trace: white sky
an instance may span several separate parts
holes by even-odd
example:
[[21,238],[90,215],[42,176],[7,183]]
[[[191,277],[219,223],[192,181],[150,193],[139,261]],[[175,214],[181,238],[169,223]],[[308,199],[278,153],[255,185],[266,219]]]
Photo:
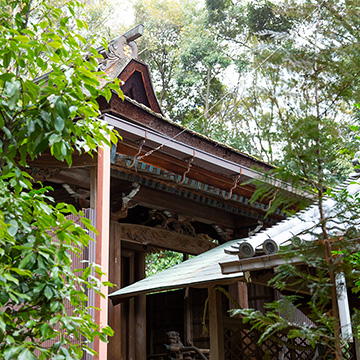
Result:
[[128,25],[132,25],[134,18],[134,10],[132,6],[133,1],[129,0],[109,0],[109,2],[113,4],[115,9],[114,20],[112,20],[118,24]]

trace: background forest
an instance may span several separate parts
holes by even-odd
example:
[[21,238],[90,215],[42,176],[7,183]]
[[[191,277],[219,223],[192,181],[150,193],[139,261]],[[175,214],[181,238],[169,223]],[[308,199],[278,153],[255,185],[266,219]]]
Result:
[[[352,150],[357,147],[351,126],[355,124],[358,112],[354,104],[359,101],[358,82],[360,72],[359,53],[359,22],[357,1],[336,2],[332,1],[285,1],[273,3],[266,1],[251,1],[207,0],[205,4],[183,1],[156,1],[140,0],[135,3],[135,23],[144,23],[145,29],[144,36],[140,39],[141,59],[149,64],[162,109],[169,118],[203,134],[267,161],[310,178],[314,175],[310,167],[304,168],[302,160],[312,160],[314,149],[312,139],[320,136],[323,148],[324,175],[329,183],[346,174],[347,161],[338,152],[343,149]],[[319,130],[316,125],[317,120],[321,122]]]
[[[322,156],[324,175],[329,185],[344,179],[349,169],[348,160],[344,153],[353,153],[358,148],[356,137],[359,95],[358,82],[360,75],[359,44],[359,1],[328,1],[312,0],[306,1],[290,0],[270,2],[266,0],[245,1],[215,0],[198,1],[152,0],[139,0],[123,4],[109,1],[83,1],[89,36],[96,33],[98,39],[104,37],[109,40],[123,33],[133,25],[141,23],[145,26],[144,35],[137,40],[140,51],[139,58],[149,65],[159,102],[166,116],[172,120],[212,138],[266,161],[311,179],[314,174],[309,166],[305,169],[302,161],[307,162],[312,159],[314,151],[313,139],[318,137],[324,149]],[[121,20],[132,6],[133,24],[121,25]],[[314,125],[317,121],[321,121],[320,128]],[[314,135],[314,128],[322,131]]]

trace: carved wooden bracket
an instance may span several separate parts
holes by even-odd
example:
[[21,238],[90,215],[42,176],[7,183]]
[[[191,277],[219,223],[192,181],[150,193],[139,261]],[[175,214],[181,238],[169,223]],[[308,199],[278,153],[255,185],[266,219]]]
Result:
[[130,58],[137,58],[138,54],[138,49],[137,44],[133,41],[128,42],[125,36],[120,36],[111,42],[106,53],[103,54],[104,58],[99,65],[99,69],[102,71],[106,71],[113,65],[117,63],[119,59]]

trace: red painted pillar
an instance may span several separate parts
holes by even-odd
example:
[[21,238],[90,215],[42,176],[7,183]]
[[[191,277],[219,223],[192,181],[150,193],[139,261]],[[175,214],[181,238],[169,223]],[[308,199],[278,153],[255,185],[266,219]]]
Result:
[[[96,239],[96,263],[101,266],[102,270],[107,274],[101,276],[101,281],[103,282],[108,280],[109,263],[109,244],[110,210],[110,170],[111,166],[110,159],[110,147],[104,145],[102,149],[99,150],[98,157],[96,198],[96,227],[99,234]],[[101,291],[105,298],[102,297],[96,294],[95,301],[95,307],[100,308],[101,311],[95,311],[95,322],[102,327],[106,326],[108,323],[108,287],[102,285]],[[98,356],[94,357],[94,360],[107,360],[107,344],[101,341],[97,338],[94,343],[94,349],[98,354]]]

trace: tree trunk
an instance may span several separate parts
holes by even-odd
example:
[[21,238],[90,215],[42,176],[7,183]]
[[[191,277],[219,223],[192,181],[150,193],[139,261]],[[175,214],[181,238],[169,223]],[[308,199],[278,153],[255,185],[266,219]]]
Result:
[[209,129],[208,130],[209,111],[209,103],[210,93],[211,73],[211,69],[209,66],[207,70],[206,89],[205,103],[204,120],[204,125],[203,127],[205,136],[206,135],[208,135]]

